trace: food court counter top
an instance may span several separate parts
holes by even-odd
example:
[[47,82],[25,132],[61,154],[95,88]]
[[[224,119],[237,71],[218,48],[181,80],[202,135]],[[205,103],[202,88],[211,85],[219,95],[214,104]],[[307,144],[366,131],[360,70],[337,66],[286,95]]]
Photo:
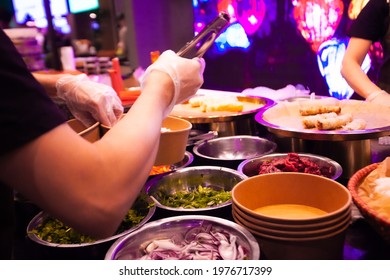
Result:
[[[349,260],[371,260],[390,259],[390,244],[387,244],[361,216],[356,207],[353,207],[353,221],[347,230],[344,248],[344,259]],[[81,252],[70,251],[65,254],[56,254],[54,250],[49,256],[39,245],[34,243],[26,237],[26,228],[29,221],[41,210],[32,204],[24,201],[16,201],[17,229],[15,236],[15,248],[14,259],[103,259],[106,252],[110,246],[102,247],[92,254],[86,255]],[[390,155],[390,145],[379,145],[377,140],[372,140],[372,152],[373,162],[378,162]],[[233,220],[231,212],[231,206],[229,206],[213,212],[213,216],[224,218],[229,220]],[[150,221],[172,216],[172,212],[167,211],[158,207]],[[199,165],[196,159],[191,165]],[[264,260],[265,256],[260,254],[260,258]],[[347,182],[343,181],[342,184],[346,186]]]

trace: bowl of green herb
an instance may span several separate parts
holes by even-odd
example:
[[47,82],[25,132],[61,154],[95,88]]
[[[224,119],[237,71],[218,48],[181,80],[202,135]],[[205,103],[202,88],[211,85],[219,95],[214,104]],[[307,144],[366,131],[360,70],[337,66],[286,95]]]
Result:
[[30,222],[27,227],[27,236],[36,243],[46,246],[59,248],[70,248],[83,247],[95,245],[108,242],[113,242],[117,239],[139,228],[149,221],[155,212],[156,206],[149,196],[141,193],[130,210],[128,212],[114,235],[108,238],[96,240],[89,236],[79,233],[59,220],[42,211],[35,216]]
[[155,203],[157,207],[167,210],[184,212],[205,211],[217,209],[231,205],[231,190],[237,183],[247,178],[247,176],[233,169],[224,167],[210,166],[196,166],[192,167],[187,167],[164,176],[153,178],[146,183],[146,192]]

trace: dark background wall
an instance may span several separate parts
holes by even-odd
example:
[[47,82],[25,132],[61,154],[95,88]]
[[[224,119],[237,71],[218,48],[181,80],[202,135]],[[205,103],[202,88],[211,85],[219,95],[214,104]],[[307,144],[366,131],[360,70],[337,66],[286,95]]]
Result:
[[[249,37],[252,44],[248,50],[232,49],[221,55],[216,54],[210,51],[205,56],[206,64],[204,88],[237,91],[259,86],[264,86],[276,89],[282,88],[289,84],[301,84],[320,95],[328,95],[328,87],[318,68],[316,54],[300,34],[292,17],[292,0],[265,0],[268,10],[268,19],[272,18],[261,25],[257,33]],[[191,0],[100,0],[101,8],[99,15],[101,30],[92,32],[89,26],[89,19],[87,14],[70,16],[73,32],[73,38],[91,38],[103,49],[114,49],[118,38],[115,17],[121,12],[125,13],[128,28],[129,62],[132,68],[141,67],[145,68],[150,65],[150,52],[157,50],[162,51],[169,49],[176,51],[194,36],[194,12]],[[352,0],[344,0],[344,14],[334,36],[339,37],[344,37],[351,22],[347,15],[348,7]],[[2,6],[10,7],[12,0],[0,0]],[[373,68],[369,73],[373,78],[377,69]]]
[[[325,80],[320,73],[317,62],[317,56],[296,28],[296,23],[292,17],[293,6],[290,0],[266,0],[266,4],[272,9],[272,21],[263,22],[258,32],[250,37],[252,45],[248,50],[238,49],[232,49],[222,55],[217,55],[210,51],[205,55],[206,64],[204,88],[238,91],[253,87],[264,86],[276,89],[282,88],[289,84],[302,84],[318,95],[328,95],[328,87]],[[124,2],[124,7],[130,18],[130,31],[132,50],[130,54],[130,62],[137,66],[146,67],[150,64],[149,51],[170,49],[177,50],[187,41],[192,38],[193,30],[193,9],[191,0],[148,0],[144,1],[130,0]],[[343,0],[344,6],[344,12],[340,23],[334,37],[346,37],[346,31],[351,22],[347,14],[350,0]]]
[[[251,36],[252,46],[247,50],[242,50],[238,49],[232,50],[221,56],[206,54],[207,66],[205,72],[205,87],[209,88],[239,91],[249,87],[265,86],[275,89],[283,88],[288,84],[301,84],[320,95],[328,95],[328,87],[318,68],[316,53],[311,48],[296,28],[296,24],[292,17],[292,5],[290,0],[276,1],[276,12],[275,19],[270,23],[260,26],[258,34]],[[343,17],[334,36],[344,36],[350,22],[347,16],[347,10],[350,1],[345,1]],[[267,31],[261,30],[267,28]]]

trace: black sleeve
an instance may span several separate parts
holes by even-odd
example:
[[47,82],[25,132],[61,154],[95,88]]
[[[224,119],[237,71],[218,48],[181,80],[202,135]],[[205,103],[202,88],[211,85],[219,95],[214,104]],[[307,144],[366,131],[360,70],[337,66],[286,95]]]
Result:
[[35,79],[32,75],[12,42],[2,29],[0,31],[0,124],[2,137],[0,137],[0,155],[4,154],[12,150],[25,144],[66,121],[64,114],[46,93],[44,89]]
[[374,42],[378,41],[383,38],[387,31],[388,27],[387,19],[389,14],[389,8],[388,3],[384,0],[370,0],[362,10],[359,14],[357,18],[353,21],[350,28],[347,32],[348,37],[355,37],[370,40]]

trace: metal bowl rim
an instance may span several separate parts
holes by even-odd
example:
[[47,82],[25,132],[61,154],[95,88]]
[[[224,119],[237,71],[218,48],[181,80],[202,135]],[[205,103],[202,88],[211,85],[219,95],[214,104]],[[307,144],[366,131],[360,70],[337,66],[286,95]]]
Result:
[[[330,158],[323,156],[315,154],[309,153],[302,153],[298,152],[299,157],[303,157],[319,159],[319,160],[327,162],[335,167],[335,173],[330,179],[336,180],[337,179],[342,175],[343,169],[341,165],[336,161]],[[243,169],[248,163],[257,161],[266,160],[270,158],[274,158],[283,157],[287,156],[290,153],[271,153],[262,156],[250,159],[245,160],[240,163],[237,168],[238,171],[249,177],[249,176],[244,173]]]
[[183,160],[182,161],[169,165],[174,168],[173,169],[165,172],[151,175],[149,175],[149,179],[150,178],[158,176],[162,176],[170,173],[177,172],[177,171],[189,166],[194,160],[194,156],[191,152],[187,151],[185,151]]
[[247,242],[249,246],[251,251],[251,255],[257,259],[261,258],[260,257],[260,246],[251,232],[242,226],[232,221],[222,218],[204,215],[185,215],[181,216],[175,216],[161,219],[150,222],[138,230],[130,233],[116,240],[111,246],[108,250],[105,256],[105,260],[114,260],[117,252],[121,248],[118,248],[121,244],[126,242],[126,241],[148,229],[156,227],[159,228],[163,224],[172,222],[193,221],[206,221],[217,225],[221,225],[232,229],[237,232],[241,233],[247,239],[243,241]]
[[[27,236],[33,241],[39,244],[50,247],[63,248],[75,248],[86,247],[95,245],[115,240],[132,232],[140,228],[146,224],[151,218],[154,214],[157,207],[154,205],[149,207],[149,211],[145,217],[140,223],[133,227],[118,234],[108,237],[109,238],[100,239],[90,243],[65,244],[54,243],[46,241],[41,239],[35,234],[31,233],[31,232],[38,224],[49,216],[49,214],[43,211],[42,211],[32,218],[27,227]],[[146,199],[152,200],[148,202],[154,202],[150,197]]]
[[[221,142],[225,140],[238,139],[248,139],[253,140],[270,145],[270,149],[262,154],[262,155],[266,155],[272,153],[276,150],[277,146],[278,145],[274,142],[265,138],[259,137],[260,136],[242,135],[233,135],[235,136],[230,136],[220,137],[208,140],[206,140],[194,146],[193,149],[194,154],[200,157],[211,160],[224,161],[241,161],[244,159],[235,159],[217,158],[208,156],[203,154],[199,152],[199,149],[210,143],[212,144],[215,143]],[[258,156],[253,156],[256,157]]]
[[154,177],[146,182],[145,186],[145,190],[146,194],[150,197],[158,208],[164,209],[177,212],[199,212],[215,210],[221,208],[228,206],[232,204],[232,200],[213,206],[205,208],[177,208],[166,206],[162,204],[155,198],[150,194],[150,188],[156,183],[163,178],[177,176],[177,174],[190,172],[194,170],[215,170],[224,171],[237,176],[242,180],[248,179],[248,176],[234,169],[226,167],[212,166],[193,166],[191,167],[186,167],[179,170],[156,177]]
[[243,112],[231,113],[227,115],[204,116],[190,116],[176,115],[172,114],[172,116],[181,118],[186,120],[194,124],[210,123],[215,122],[224,122],[233,121],[237,119],[238,118],[243,118],[249,116],[254,115],[261,110],[264,110],[265,107],[269,107],[274,106],[276,102],[270,98],[257,96],[253,95],[243,95],[239,93],[235,96],[239,97],[256,99],[265,101],[263,106],[256,109],[245,111]]
[[362,130],[349,131],[345,130],[339,131],[330,130],[332,131],[309,130],[305,131],[289,128],[279,126],[268,122],[269,121],[264,120],[263,115],[267,110],[272,108],[278,104],[276,103],[266,108],[261,108],[257,114],[256,112],[255,118],[256,122],[266,127],[268,131],[277,135],[288,137],[294,137],[303,139],[308,140],[318,140],[335,141],[358,140],[362,140],[379,137],[383,136],[390,135],[390,126],[385,126],[385,127]]

